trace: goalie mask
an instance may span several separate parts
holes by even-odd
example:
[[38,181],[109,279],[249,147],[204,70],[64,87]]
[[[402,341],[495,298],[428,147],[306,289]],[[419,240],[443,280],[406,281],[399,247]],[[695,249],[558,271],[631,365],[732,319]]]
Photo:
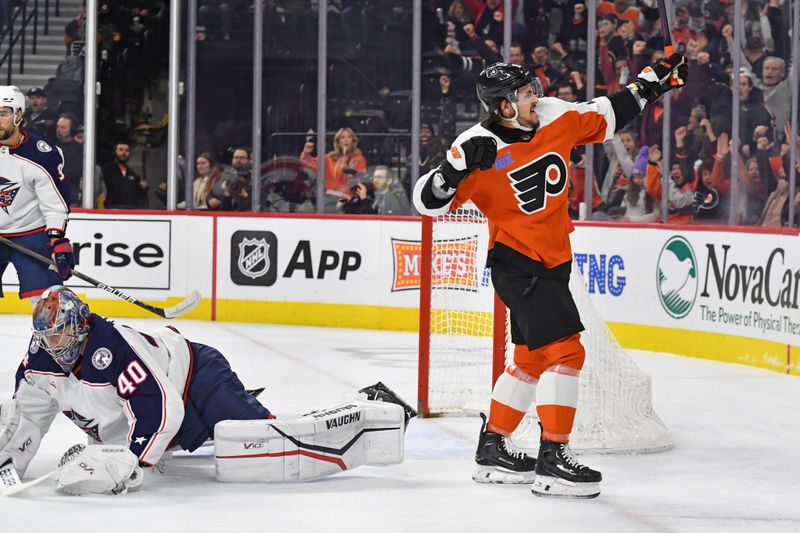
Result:
[[479,75],[477,85],[477,95],[486,111],[501,118],[505,118],[500,115],[500,103],[504,100],[508,100],[515,112],[514,117],[507,119],[517,127],[523,129],[515,122],[518,116],[517,101],[517,91],[522,88],[531,85],[536,96],[542,97],[544,93],[541,81],[532,75],[528,69],[522,66],[509,63],[496,63],[484,69]]
[[88,305],[83,302],[69,289],[63,286],[53,286],[45,291],[36,305],[33,312],[33,335],[43,348],[48,352],[64,371],[69,373],[79,357],[82,343],[85,339],[89,331],[89,318],[90,314]]

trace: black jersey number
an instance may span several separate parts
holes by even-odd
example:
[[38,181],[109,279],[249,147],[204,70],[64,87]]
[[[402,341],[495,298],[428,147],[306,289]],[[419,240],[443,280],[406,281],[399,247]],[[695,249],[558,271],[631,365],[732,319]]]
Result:
[[568,173],[566,163],[558,153],[550,152],[528,164],[509,173],[508,174],[517,199],[520,210],[527,214],[534,214],[546,208],[547,202],[547,196],[556,196],[563,192],[568,182]]

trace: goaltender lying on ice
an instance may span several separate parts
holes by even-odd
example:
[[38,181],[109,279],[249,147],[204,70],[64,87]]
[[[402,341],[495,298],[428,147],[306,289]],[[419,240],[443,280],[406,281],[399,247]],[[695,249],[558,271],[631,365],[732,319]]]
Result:
[[[289,420],[278,420],[246,390],[222,354],[212,347],[186,340],[171,326],[147,335],[89,312],[89,307],[67,288],[55,285],[45,292],[33,311],[33,334],[28,351],[17,371],[15,397],[0,404],[0,486],[5,494],[14,494],[53,475],[58,490],[73,494],[96,493],[120,494],[142,485],[144,470],[157,464],[169,449],[194,450],[213,437],[217,479],[224,482],[274,482],[311,480],[363,465],[394,465],[403,461],[405,426],[417,413],[380,382],[357,392],[352,401]],[[57,413],[62,412],[88,435],[89,445],[72,446],[54,471],[43,477],[24,484],[20,481]]]

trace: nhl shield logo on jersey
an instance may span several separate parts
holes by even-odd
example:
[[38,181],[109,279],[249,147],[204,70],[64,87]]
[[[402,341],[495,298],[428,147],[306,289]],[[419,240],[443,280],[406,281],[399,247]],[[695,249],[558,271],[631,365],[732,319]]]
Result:
[[550,152],[530,163],[513,171],[508,173],[520,210],[527,214],[533,214],[546,209],[548,196],[557,196],[565,190],[568,182],[568,172],[566,163],[560,155],[554,152]]
[[112,353],[106,348],[101,347],[94,352],[92,356],[92,363],[95,368],[99,370],[104,370],[111,364],[113,357]]
[[34,354],[38,352],[41,346],[40,340],[35,336],[31,339],[31,341],[29,347],[29,353]]

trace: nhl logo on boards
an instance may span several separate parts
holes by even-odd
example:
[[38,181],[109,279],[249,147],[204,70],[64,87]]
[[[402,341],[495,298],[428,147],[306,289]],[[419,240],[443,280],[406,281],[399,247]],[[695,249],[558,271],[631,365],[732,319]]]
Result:
[[41,152],[48,153],[46,152],[51,152],[53,149],[48,143],[43,140],[39,140],[36,145],[38,150]]
[[245,239],[239,243],[239,253],[238,266],[241,273],[248,277],[255,279],[266,273],[270,265],[268,254],[270,246],[265,239]]
[[238,285],[247,285],[270,286],[274,284],[277,278],[277,239],[274,233],[261,231],[235,231],[231,239],[231,280]]
[[101,347],[94,352],[92,356],[92,363],[95,368],[99,370],[104,370],[111,364],[113,357],[112,353],[106,348]]

